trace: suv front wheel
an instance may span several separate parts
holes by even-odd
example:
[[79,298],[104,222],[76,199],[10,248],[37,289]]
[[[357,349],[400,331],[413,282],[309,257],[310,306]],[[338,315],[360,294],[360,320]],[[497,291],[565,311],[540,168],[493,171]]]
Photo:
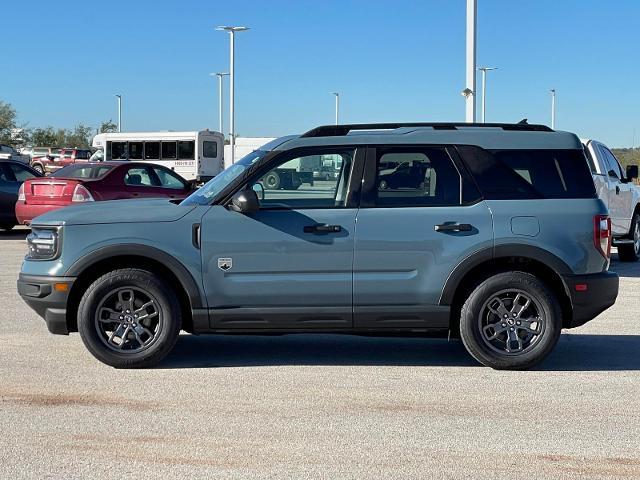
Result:
[[171,288],[151,272],[140,269],[131,268],[115,270],[104,275],[91,284],[81,299],[78,310],[78,330],[87,349],[99,360],[111,366],[119,368],[132,368],[149,367],[158,363],[171,351],[177,340],[181,325],[181,310],[175,294]]
[[553,294],[537,277],[528,273],[514,271],[494,275],[477,285],[462,307],[460,323],[460,332],[463,343],[471,355],[482,364],[497,369],[527,369],[542,361],[553,349],[557,343],[561,332],[562,316],[557,300]]

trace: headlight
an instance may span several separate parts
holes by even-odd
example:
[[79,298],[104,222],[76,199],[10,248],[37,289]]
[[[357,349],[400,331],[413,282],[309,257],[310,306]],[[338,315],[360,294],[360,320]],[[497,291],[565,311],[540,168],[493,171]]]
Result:
[[53,260],[59,255],[60,233],[57,228],[50,228],[32,227],[31,233],[26,237],[28,248],[27,258],[31,260]]

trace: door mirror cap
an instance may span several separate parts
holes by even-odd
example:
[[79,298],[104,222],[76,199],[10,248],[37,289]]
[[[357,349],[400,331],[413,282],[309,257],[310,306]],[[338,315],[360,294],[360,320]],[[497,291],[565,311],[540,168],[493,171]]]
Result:
[[257,193],[252,189],[246,189],[238,192],[233,196],[229,205],[229,209],[233,211],[247,215],[255,213],[259,210],[260,204]]
[[638,165],[628,165],[626,168],[626,175],[627,179],[631,180],[639,178],[639,169]]

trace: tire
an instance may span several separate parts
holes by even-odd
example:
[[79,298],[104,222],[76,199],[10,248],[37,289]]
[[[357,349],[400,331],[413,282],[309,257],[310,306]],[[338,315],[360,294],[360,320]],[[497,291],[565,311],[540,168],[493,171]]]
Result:
[[0,230],[2,230],[8,232],[12,230],[15,226],[16,225],[10,224],[2,224],[4,225],[0,225]]
[[[171,351],[177,340],[181,327],[181,310],[175,292],[155,274],[142,269],[130,268],[115,270],[104,275],[91,284],[82,297],[78,309],[78,330],[85,346],[95,358],[108,365],[118,368],[144,368],[156,365]],[[144,320],[135,316],[147,314]]]
[[[531,368],[546,358],[558,342],[562,326],[562,315],[556,296],[536,277],[528,273],[513,271],[494,275],[477,285],[462,307],[460,323],[460,334],[467,351],[481,364],[496,369],[521,370]],[[509,314],[508,319],[502,316]],[[534,335],[534,330],[540,333]]]
[[270,172],[264,177],[263,182],[265,189],[270,190],[278,190],[281,185],[281,179],[279,175],[275,172]]
[[45,170],[43,166],[40,164],[35,164],[31,166],[35,171],[43,175],[45,174]]
[[618,256],[620,261],[625,262],[637,262],[640,258],[640,214],[635,213],[632,220],[629,237],[634,242],[630,244],[622,244],[618,246]]

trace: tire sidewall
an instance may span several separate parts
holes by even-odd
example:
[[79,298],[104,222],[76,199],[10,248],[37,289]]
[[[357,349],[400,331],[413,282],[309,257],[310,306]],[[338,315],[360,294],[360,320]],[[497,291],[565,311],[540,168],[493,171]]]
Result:
[[[462,308],[460,323],[460,332],[464,345],[472,356],[482,364],[497,369],[524,369],[532,367],[543,360],[553,349],[557,343],[561,331],[562,315],[556,298],[546,286],[533,275],[522,272],[508,272],[495,275],[482,282],[475,288]],[[539,305],[546,320],[542,336],[530,350],[520,355],[501,355],[488,347],[483,340],[479,325],[479,319],[486,301],[498,292],[510,289],[519,289],[532,296]]]
[[[180,309],[174,294],[164,283],[149,272],[142,270],[128,269],[111,272],[96,280],[87,290],[81,300],[78,310],[78,330],[83,341],[88,350],[99,360],[114,367],[129,368],[152,366],[166,356],[175,344],[180,328]],[[158,335],[149,348],[136,353],[120,354],[108,348],[101,339],[95,325],[95,315],[100,302],[106,295],[115,290],[124,287],[134,287],[149,292],[157,301],[162,317],[162,326]]]

